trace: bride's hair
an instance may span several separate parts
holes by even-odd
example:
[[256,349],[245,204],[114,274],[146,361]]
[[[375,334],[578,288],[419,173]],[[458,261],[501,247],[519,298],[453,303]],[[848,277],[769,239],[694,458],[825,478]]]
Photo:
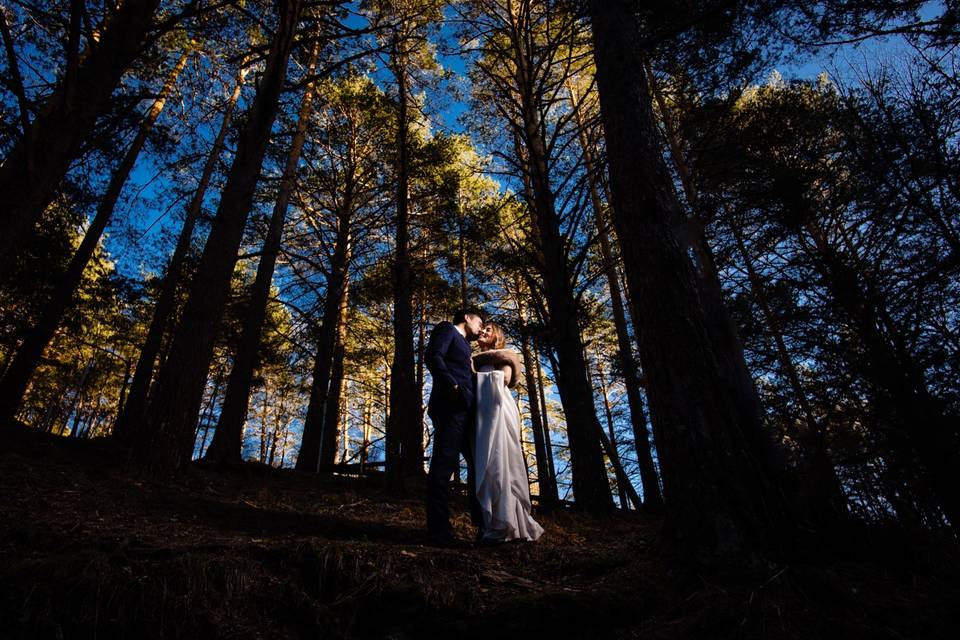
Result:
[[493,322],[484,322],[484,328],[489,327],[492,329],[495,340],[493,347],[495,349],[501,349],[505,347],[506,343],[506,337],[502,328],[497,324]]

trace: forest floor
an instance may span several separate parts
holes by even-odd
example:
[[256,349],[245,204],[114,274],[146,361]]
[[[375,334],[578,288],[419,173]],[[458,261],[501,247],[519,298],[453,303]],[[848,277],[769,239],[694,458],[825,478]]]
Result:
[[[567,512],[534,515],[546,530],[539,541],[455,550],[426,545],[421,487],[402,498],[384,493],[379,479],[313,475],[250,464],[229,471],[193,466],[174,483],[153,482],[126,471],[126,451],[107,440],[76,441],[19,428],[3,427],[0,442],[0,638],[472,638],[511,637],[568,638],[953,638],[960,622],[960,571],[949,547],[909,552],[881,536],[865,542],[857,556],[775,566],[760,575],[721,578],[685,571],[658,550],[660,520],[632,512],[601,520]],[[453,502],[453,523],[462,539],[473,539],[464,496]]]

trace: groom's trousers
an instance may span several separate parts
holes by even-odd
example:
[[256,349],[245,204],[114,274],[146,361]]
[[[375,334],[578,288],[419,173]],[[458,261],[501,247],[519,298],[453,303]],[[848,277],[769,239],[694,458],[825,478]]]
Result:
[[443,412],[439,415],[430,415],[435,430],[434,435],[433,452],[427,479],[427,491],[426,504],[427,528],[430,533],[441,534],[451,529],[449,518],[450,478],[459,468],[459,457],[462,452],[467,463],[467,480],[472,524],[479,527],[483,522],[481,506],[477,497],[474,460],[472,443],[473,439],[470,430],[474,428],[475,411],[458,411],[450,413]]

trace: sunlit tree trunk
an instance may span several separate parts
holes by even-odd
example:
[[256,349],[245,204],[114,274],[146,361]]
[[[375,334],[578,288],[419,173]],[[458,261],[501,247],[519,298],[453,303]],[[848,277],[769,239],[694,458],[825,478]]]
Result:
[[368,456],[370,441],[372,413],[371,406],[372,398],[366,386],[363,391],[362,400],[362,437],[360,457],[360,473],[364,474],[367,469]]

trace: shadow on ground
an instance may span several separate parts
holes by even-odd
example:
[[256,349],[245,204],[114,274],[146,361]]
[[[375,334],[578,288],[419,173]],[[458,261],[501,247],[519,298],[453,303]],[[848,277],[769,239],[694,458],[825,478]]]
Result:
[[[3,638],[415,638],[438,636],[484,638],[538,634],[559,638],[953,638],[959,590],[955,563],[932,562],[922,568],[858,559],[771,567],[768,574],[731,581],[683,572],[657,551],[658,520],[632,512],[601,520],[566,512],[534,515],[546,530],[540,541],[453,551],[425,545],[422,483],[400,496],[383,492],[379,478],[319,476],[249,464],[227,470],[194,466],[173,484],[145,480],[127,469],[127,451],[108,441],[75,441],[8,426],[0,431],[0,631]],[[464,495],[453,506],[455,528],[463,540],[473,537]]]

